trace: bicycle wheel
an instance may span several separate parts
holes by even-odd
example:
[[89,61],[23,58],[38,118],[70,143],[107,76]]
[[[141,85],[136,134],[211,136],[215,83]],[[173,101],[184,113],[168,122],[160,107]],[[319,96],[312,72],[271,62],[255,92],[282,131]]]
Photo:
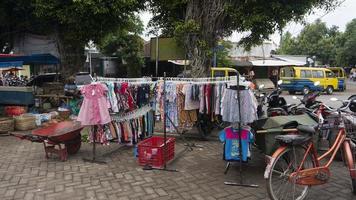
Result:
[[[270,199],[277,200],[300,200],[304,199],[307,195],[310,186],[298,185],[294,183],[289,179],[289,175],[297,170],[303,157],[306,150],[300,146],[295,146],[293,151],[293,147],[289,147],[284,150],[280,155],[278,155],[272,164],[271,171],[269,172],[269,176],[267,180],[267,188]],[[313,168],[314,164],[312,156],[309,153],[304,163],[302,169]]]

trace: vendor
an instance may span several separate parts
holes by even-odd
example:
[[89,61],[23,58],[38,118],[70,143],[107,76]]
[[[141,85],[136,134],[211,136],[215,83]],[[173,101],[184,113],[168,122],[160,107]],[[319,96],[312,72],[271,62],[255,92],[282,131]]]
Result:
[[74,96],[77,92],[77,87],[75,83],[75,78],[72,76],[68,78],[64,87],[64,91],[66,96]]

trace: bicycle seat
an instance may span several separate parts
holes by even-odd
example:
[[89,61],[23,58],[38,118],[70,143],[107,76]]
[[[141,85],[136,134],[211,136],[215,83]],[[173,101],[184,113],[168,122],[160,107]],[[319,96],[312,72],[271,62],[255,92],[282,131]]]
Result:
[[294,145],[299,145],[307,142],[312,139],[311,138],[310,136],[298,135],[278,135],[274,138],[278,141],[285,144]]
[[298,125],[297,129],[299,129],[297,130],[303,133],[306,133],[310,135],[316,134],[315,133],[316,131],[314,127],[310,126],[302,125]]

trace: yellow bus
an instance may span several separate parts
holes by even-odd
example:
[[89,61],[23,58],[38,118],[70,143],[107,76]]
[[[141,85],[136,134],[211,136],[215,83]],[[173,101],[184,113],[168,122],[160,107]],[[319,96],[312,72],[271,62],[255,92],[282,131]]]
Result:
[[[288,91],[290,94],[294,94],[296,92],[301,92],[306,95],[309,91],[313,91],[320,90],[326,91],[327,94],[332,94],[334,90],[338,89],[338,80],[335,75],[330,69],[324,68],[302,67],[283,67],[280,71],[280,78],[283,82],[280,87],[284,90]],[[313,84],[319,80],[320,85],[316,86]]]

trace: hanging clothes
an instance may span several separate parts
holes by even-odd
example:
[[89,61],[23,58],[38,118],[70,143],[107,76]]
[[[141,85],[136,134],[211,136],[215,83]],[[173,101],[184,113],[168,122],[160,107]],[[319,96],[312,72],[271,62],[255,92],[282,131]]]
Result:
[[253,135],[250,131],[245,129],[241,129],[241,132],[231,127],[228,127],[219,133],[219,137],[220,141],[225,143],[224,148],[224,156],[225,160],[232,161],[237,161],[241,159],[240,154],[240,143],[239,139],[241,134],[241,141],[242,161],[247,161],[250,157],[251,155],[249,146],[251,142],[252,144],[253,142]]
[[195,110],[200,108],[200,102],[199,98],[196,98],[197,93],[199,97],[199,93],[196,91],[199,91],[198,86],[198,88],[192,84],[186,84],[183,88],[183,93],[185,96],[185,105],[184,109],[187,110]]
[[178,127],[178,117],[177,98],[177,85],[174,83],[168,83],[167,82],[165,92],[166,90],[166,117],[170,117],[168,118],[170,119],[166,118],[166,123],[167,131],[170,132],[174,132],[175,130],[174,126]]
[[108,109],[110,108],[109,102],[107,101],[106,94],[108,90],[108,89],[105,84],[97,83],[93,84],[86,85],[81,88],[81,92],[84,97],[82,105],[78,116],[77,121],[80,121],[82,125],[91,125],[106,124],[110,122],[111,120]]
[[177,87],[177,93],[178,97],[177,99],[178,111],[179,127],[192,127],[197,120],[197,111],[195,110],[186,110],[184,109],[185,103],[185,96],[183,92],[183,90],[184,84],[178,84]]
[[118,100],[115,92],[115,87],[114,83],[108,83],[106,84],[108,88],[108,96],[107,94],[110,104],[111,104],[111,108],[112,112],[116,113],[119,112]]
[[222,106],[221,104],[222,110],[222,117],[223,121],[235,123],[233,122],[241,122],[242,124],[246,124],[251,123],[256,120],[258,119],[257,112],[257,101],[252,92],[253,91],[247,90],[241,90],[240,93],[240,99],[241,119],[240,119],[239,115],[239,108],[238,103],[239,103],[237,94],[237,90],[230,89],[226,89],[223,95]]

